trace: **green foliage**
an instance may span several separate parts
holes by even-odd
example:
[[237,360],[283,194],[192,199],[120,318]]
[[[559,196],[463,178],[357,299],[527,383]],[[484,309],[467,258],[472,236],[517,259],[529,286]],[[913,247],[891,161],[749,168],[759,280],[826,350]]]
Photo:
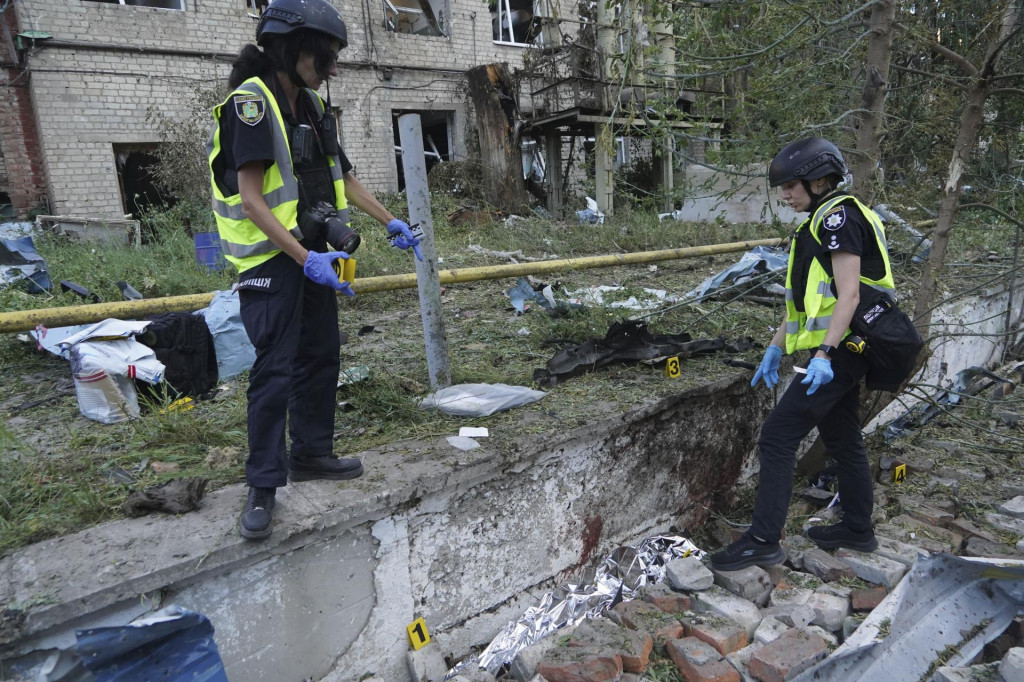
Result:
[[[140,248],[133,246],[79,241],[48,232],[37,234],[34,239],[38,252],[44,257],[52,281],[70,280],[87,288],[104,302],[124,300],[115,283],[120,280],[126,281],[148,298],[182,295],[228,288],[234,279],[232,270],[219,273],[208,271],[195,262],[193,239],[182,229],[164,229],[154,236],[153,241]],[[62,292],[56,283],[52,292],[46,295],[32,295],[17,287],[0,290],[0,309],[10,311],[80,305],[86,302],[72,292]]]
[[147,111],[147,121],[155,125],[161,139],[161,144],[155,152],[158,162],[153,171],[157,183],[171,193],[177,200],[204,206],[210,206],[210,183],[208,162],[205,146],[213,124],[211,109],[222,101],[226,94],[221,87],[202,84],[194,84],[182,89],[181,100],[185,106],[184,115],[169,113],[162,108],[150,107]]

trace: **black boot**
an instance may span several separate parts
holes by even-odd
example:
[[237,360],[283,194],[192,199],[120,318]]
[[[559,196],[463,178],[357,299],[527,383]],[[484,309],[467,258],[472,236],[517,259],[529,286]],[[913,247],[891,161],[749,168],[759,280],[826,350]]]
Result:
[[239,520],[239,528],[240,534],[243,538],[257,540],[267,538],[271,533],[271,524],[275,503],[276,488],[264,488],[250,487],[246,504]]
[[831,549],[844,548],[864,552],[872,552],[877,548],[878,543],[871,529],[861,532],[854,531],[841,522],[836,524],[825,526],[815,526],[807,529],[806,536],[823,549]]
[[748,534],[744,534],[741,538],[710,557],[712,569],[723,571],[734,571],[754,565],[763,566],[769,566],[779,564],[785,561],[786,555],[779,543],[762,543],[755,540]]
[[356,478],[363,474],[363,468],[360,460],[353,458],[341,458],[331,455],[306,458],[291,458],[289,466],[289,479],[294,482],[313,480],[346,480]]

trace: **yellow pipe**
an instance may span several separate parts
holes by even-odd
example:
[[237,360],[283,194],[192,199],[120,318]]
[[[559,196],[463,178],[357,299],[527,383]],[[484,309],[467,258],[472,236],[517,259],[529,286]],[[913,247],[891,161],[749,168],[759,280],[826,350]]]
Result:
[[[455,283],[575,270],[654,262],[748,250],[755,246],[776,246],[784,240],[774,238],[694,247],[503,265],[446,270],[439,272],[440,284]],[[32,330],[38,325],[57,327],[91,323],[110,318],[123,319],[136,319],[157,313],[198,310],[209,305],[214,293],[206,293],[159,298],[40,309],[0,313],[0,333],[6,333]],[[352,288],[358,294],[411,288],[417,285],[415,272],[403,274],[357,279]]]

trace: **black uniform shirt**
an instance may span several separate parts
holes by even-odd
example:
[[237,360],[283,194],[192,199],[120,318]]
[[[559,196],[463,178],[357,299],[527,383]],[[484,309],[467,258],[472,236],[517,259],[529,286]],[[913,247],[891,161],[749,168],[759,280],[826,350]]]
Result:
[[[222,193],[226,196],[238,194],[237,172],[246,162],[263,161],[267,167],[274,162],[272,125],[276,125],[272,111],[268,110],[263,98],[253,99],[252,95],[235,95],[223,107],[220,119],[221,152],[214,163],[214,173]],[[338,150],[343,174],[352,170],[352,165],[343,151]],[[279,97],[278,105],[284,115],[290,119],[290,105]],[[306,95],[299,95],[300,106],[311,106]],[[303,111],[303,119],[312,118],[311,112]]]
[[884,262],[870,222],[851,198],[840,203],[823,216],[819,233],[820,247],[806,228],[799,231],[794,245],[795,255],[793,278],[794,301],[798,310],[803,311],[803,297],[812,260],[816,256],[829,277],[834,277],[830,253],[837,251],[843,251],[861,256],[861,275],[873,280],[881,279],[885,274]]

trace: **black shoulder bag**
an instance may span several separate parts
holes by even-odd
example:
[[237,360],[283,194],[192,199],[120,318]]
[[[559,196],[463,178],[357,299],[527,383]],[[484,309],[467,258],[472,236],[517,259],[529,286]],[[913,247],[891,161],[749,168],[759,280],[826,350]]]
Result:
[[861,283],[859,303],[849,328],[866,342],[865,356],[868,367],[865,380],[868,389],[896,392],[913,371],[916,359],[924,344],[924,340],[907,314],[900,309],[891,295]]

